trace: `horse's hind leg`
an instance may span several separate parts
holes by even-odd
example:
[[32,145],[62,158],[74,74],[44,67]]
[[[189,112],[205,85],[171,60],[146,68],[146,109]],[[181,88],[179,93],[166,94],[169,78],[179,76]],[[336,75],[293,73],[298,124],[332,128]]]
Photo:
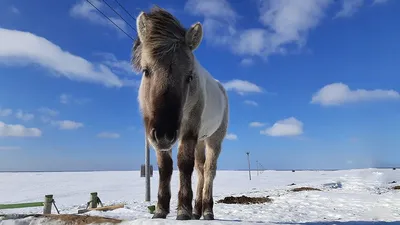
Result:
[[203,218],[206,220],[214,220],[213,206],[214,202],[213,201],[213,182],[216,175],[217,164],[217,160],[219,156],[221,149],[221,142],[216,140],[206,140],[206,158],[204,166],[204,176],[203,199],[202,203],[203,211]]
[[205,152],[205,148],[204,141],[199,141],[196,147],[195,152],[195,166],[198,177],[198,181],[196,195],[195,204],[193,214],[193,219],[200,219],[200,218],[202,214],[202,202],[203,198],[202,197],[203,193],[204,179],[204,172]]
[[[205,140],[206,148],[206,158],[204,166],[204,180],[202,208],[204,220],[214,220],[213,205],[213,182],[216,175],[217,165],[217,161],[221,151],[222,143],[224,139],[227,132],[228,123],[229,117],[229,107],[227,103],[224,113],[224,117],[222,122],[220,126],[214,134],[209,137]],[[229,102],[225,91],[221,84],[219,85],[225,96],[226,101]]]

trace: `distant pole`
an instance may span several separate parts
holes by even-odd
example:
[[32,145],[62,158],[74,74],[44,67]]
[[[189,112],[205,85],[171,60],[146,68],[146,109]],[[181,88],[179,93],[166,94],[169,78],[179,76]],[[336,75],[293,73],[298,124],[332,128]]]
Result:
[[257,171],[257,177],[259,174],[259,167],[258,160],[256,161]]
[[149,143],[147,139],[147,137],[145,134],[145,174],[146,186],[145,201],[150,201],[150,148]]
[[250,152],[245,153],[247,154],[248,161],[249,173],[249,180],[251,180],[251,174],[250,165],[250,161],[249,156]]

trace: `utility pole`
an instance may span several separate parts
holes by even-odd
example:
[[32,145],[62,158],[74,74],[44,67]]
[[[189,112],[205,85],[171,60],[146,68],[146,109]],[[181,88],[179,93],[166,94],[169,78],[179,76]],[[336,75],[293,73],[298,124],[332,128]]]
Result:
[[251,180],[251,174],[250,165],[250,161],[249,156],[250,152],[245,153],[247,154],[248,161],[249,173],[249,180]]
[[259,164],[257,159],[256,163],[257,169],[257,177],[259,174]]
[[149,141],[147,140],[147,136],[145,133],[145,181],[146,179],[145,183],[146,187],[145,185],[146,192],[145,195],[145,201],[151,202],[150,201],[150,150]]

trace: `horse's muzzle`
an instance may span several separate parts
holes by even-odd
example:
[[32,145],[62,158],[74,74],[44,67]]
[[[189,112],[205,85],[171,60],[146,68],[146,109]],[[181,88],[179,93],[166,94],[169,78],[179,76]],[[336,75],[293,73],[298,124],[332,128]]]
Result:
[[150,132],[150,136],[156,146],[153,146],[157,149],[155,150],[160,150],[171,149],[172,147],[175,143],[177,139],[178,131],[176,130],[175,132],[169,133],[160,134],[160,131],[158,134],[156,129],[152,128],[152,129]]

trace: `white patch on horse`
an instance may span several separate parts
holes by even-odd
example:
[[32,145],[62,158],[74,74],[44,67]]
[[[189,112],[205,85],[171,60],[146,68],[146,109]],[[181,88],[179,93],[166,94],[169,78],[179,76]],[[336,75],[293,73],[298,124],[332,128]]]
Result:
[[224,111],[227,103],[226,103],[224,95],[220,88],[217,80],[213,78],[207,70],[194,58],[194,69],[198,76],[199,80],[199,85],[200,91],[203,95],[204,99],[204,107],[201,118],[201,126],[199,132],[199,139],[202,140],[206,138],[211,136],[220,126],[223,120],[224,116]]

